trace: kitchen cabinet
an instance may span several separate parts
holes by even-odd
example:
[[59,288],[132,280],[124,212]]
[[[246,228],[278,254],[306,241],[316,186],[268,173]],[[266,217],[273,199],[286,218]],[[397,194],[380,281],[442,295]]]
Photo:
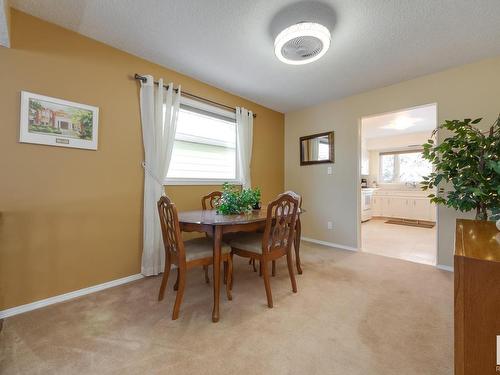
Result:
[[390,200],[390,212],[389,216],[392,217],[403,217],[406,215],[408,204],[408,199],[407,199],[403,197],[390,197],[389,202]]
[[436,210],[435,205],[430,202],[430,199],[418,192],[410,192],[398,191],[394,192],[388,191],[378,191],[373,195],[372,204],[373,216],[418,220],[429,221],[436,221],[435,212]]
[[382,197],[373,195],[372,198],[372,215],[375,216],[382,216],[381,211],[382,213],[381,204]]
[[413,206],[413,210],[409,210],[414,213],[414,218],[420,220],[428,220],[430,217],[430,199],[424,198],[418,198],[412,200]]
[[384,197],[380,197],[381,201],[381,216],[388,217],[392,217],[392,199],[389,198],[391,197],[382,196]]

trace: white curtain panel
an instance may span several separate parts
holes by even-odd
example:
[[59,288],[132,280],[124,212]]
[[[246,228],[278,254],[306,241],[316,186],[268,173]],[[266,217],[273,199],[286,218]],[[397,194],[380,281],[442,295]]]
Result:
[[238,164],[241,181],[244,189],[251,187],[251,163],[253,139],[253,115],[252,111],[249,111],[244,108],[236,107],[237,140],[238,158]]
[[163,271],[164,265],[164,253],[159,219],[157,207],[157,202],[164,193],[164,184],[171,158],[175,136],[180,102],[181,90],[180,86],[175,91],[171,82],[166,89],[161,78],[158,85],[154,85],[154,78],[148,74],[146,82],[141,82],[140,99],[141,118],[143,141],[145,152],[145,159],[142,164],[145,172],[143,233],[143,247],[141,273],[146,276],[156,275]]

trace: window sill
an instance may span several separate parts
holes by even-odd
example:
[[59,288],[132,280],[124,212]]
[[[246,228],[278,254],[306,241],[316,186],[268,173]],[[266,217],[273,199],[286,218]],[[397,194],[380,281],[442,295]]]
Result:
[[226,182],[232,184],[240,185],[243,183],[239,180],[216,179],[183,179],[178,178],[174,179],[166,179],[163,184],[167,186],[178,185],[200,185],[209,186],[218,185],[222,185]]

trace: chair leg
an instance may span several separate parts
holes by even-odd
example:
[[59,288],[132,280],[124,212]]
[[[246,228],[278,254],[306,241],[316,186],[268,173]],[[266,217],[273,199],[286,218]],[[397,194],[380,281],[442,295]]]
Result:
[[179,277],[178,282],[178,288],[176,297],[172,316],[172,320],[176,320],[178,318],[181,304],[182,302],[184,292],[186,275],[186,270],[181,270],[181,268],[178,268],[178,273]]
[[274,259],[272,262],[272,276],[275,277],[276,273],[276,262]]
[[289,249],[286,256],[287,260],[287,264],[290,278],[292,286],[292,291],[295,293],[297,293],[297,287],[294,273],[293,266],[293,262],[292,258],[291,249]]
[[298,274],[302,274],[302,271],[299,251],[300,249],[301,230],[301,226],[300,219],[298,219],[296,225],[296,229],[294,241],[295,256],[296,262],[296,266]]
[[228,267],[227,262],[224,262],[223,265],[223,283],[227,285],[227,277]]
[[233,272],[233,254],[233,253],[230,254],[231,264],[231,275],[229,285],[231,292],[233,288],[234,277]]
[[158,300],[159,301],[163,300],[164,296],[165,289],[167,284],[170,270],[171,266],[170,257],[167,255],[165,262],[165,266],[162,281],[161,286],[159,291]]
[[262,261],[259,261],[259,275],[261,278],[262,274]]
[[269,273],[268,271],[267,262],[263,260],[260,260],[260,267],[262,271],[267,299],[268,305],[269,308],[273,308],[273,303],[271,290],[270,285]]
[[226,264],[227,262],[227,275],[226,288],[226,292],[228,300],[232,300],[231,286],[232,280],[233,267],[232,260],[231,256],[228,256],[228,260],[224,263]]
[[208,273],[208,266],[206,265],[204,266],[203,266],[205,277],[205,281],[208,285],[210,282],[210,281]]
[[177,275],[176,282],[173,287],[173,290],[176,291],[178,290],[179,282],[179,266],[177,269]]
[[253,267],[253,271],[256,272],[257,272],[257,270],[255,264],[255,260],[254,258],[250,258],[250,261]]

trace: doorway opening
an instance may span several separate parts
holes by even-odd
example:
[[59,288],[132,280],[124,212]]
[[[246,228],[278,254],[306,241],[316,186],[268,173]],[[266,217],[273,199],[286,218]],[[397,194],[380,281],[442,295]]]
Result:
[[360,171],[361,177],[360,200],[360,237],[361,251],[431,265],[437,265],[437,208],[427,196],[435,191],[421,191],[420,184],[422,177],[432,172],[432,164],[422,157],[422,146],[430,137],[437,124],[437,104],[430,104],[362,118],[361,123]]

